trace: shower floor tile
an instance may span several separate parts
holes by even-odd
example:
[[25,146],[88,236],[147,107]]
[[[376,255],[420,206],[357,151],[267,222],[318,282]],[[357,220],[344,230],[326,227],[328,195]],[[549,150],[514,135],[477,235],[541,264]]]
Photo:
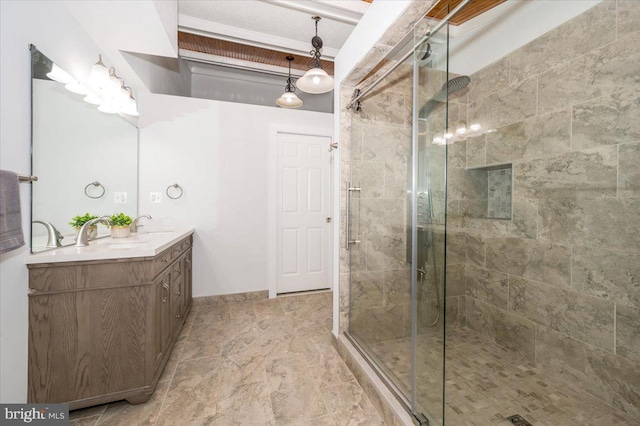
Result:
[[[475,332],[465,328],[447,330],[445,389],[446,400],[445,411],[446,425],[465,426],[512,425],[507,417],[518,413],[535,426],[596,425],[608,426],[614,424],[636,426],[640,424],[616,409],[602,402],[577,387],[556,378],[535,366],[522,356],[499,346]],[[432,414],[441,413],[442,399],[442,344],[441,331],[434,329],[433,333],[418,336],[416,351],[416,399],[429,413],[429,407],[434,407]],[[375,343],[370,349],[396,379],[396,383],[407,396],[410,388],[410,360],[411,350],[409,338]]]

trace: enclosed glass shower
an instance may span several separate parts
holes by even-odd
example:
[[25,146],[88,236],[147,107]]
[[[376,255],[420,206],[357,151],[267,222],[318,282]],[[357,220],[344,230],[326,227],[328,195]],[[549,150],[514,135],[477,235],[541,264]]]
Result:
[[[394,64],[408,51],[414,52],[351,110],[350,178],[346,185],[349,267],[348,336],[421,425],[509,425],[521,418],[535,425],[591,424],[640,424],[640,175],[637,171],[640,156],[640,2],[607,0],[600,2],[546,2],[557,17],[555,24],[540,28],[525,18],[537,2],[506,7],[497,21],[511,25],[488,25],[469,35],[450,35],[451,25],[443,25],[422,44],[424,34],[439,22],[426,19],[415,26],[415,37],[385,58]],[[470,51],[490,45],[487,41],[504,43],[479,61]],[[506,41],[519,26],[533,35],[526,40]]]

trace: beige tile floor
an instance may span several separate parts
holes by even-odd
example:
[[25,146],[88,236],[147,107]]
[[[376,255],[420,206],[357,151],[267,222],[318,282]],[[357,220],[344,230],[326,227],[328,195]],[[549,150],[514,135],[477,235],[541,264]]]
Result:
[[314,425],[384,425],[383,421],[331,344],[331,294],[326,292],[267,300],[217,306],[204,306],[192,310],[153,396],[147,403],[133,406],[124,401],[71,412],[71,425],[136,425]]
[[[536,367],[519,354],[507,350],[486,339],[477,333],[465,328],[447,330],[445,403],[445,425],[467,426],[512,425],[505,417],[519,413],[536,426],[606,426],[615,425],[640,426],[640,422],[635,421],[621,412],[595,398],[579,388],[554,377],[542,369]],[[416,349],[416,366],[417,400],[436,417],[442,419],[442,374],[432,374],[442,369],[442,330],[419,336]],[[405,393],[410,387],[410,341],[405,339],[376,343],[370,348],[392,373]]]

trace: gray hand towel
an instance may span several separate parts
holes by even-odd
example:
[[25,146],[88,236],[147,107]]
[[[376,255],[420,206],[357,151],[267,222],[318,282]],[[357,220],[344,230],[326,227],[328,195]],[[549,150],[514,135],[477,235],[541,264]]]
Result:
[[21,216],[18,174],[8,171],[0,170],[0,253],[4,253],[22,247],[25,243],[22,228],[22,220]]

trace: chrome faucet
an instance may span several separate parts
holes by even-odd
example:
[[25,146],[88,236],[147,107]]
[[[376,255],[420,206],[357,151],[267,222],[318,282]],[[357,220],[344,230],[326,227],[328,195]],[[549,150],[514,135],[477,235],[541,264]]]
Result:
[[61,240],[65,237],[56,229],[54,225],[47,221],[43,220],[35,220],[31,223],[37,223],[41,224],[45,226],[47,230],[48,236],[46,247],[49,248],[62,247]]
[[132,233],[136,233],[138,229],[138,227],[142,227],[145,225],[138,225],[138,220],[142,218],[152,219],[152,217],[151,216],[147,214],[143,214],[138,216],[133,219],[131,224],[130,227],[130,232]]
[[103,216],[98,218],[85,222],[80,229],[77,237],[75,247],[86,247],[89,243],[89,235],[88,237],[90,227],[99,223],[102,223],[108,226],[112,225],[109,219],[109,216]]

